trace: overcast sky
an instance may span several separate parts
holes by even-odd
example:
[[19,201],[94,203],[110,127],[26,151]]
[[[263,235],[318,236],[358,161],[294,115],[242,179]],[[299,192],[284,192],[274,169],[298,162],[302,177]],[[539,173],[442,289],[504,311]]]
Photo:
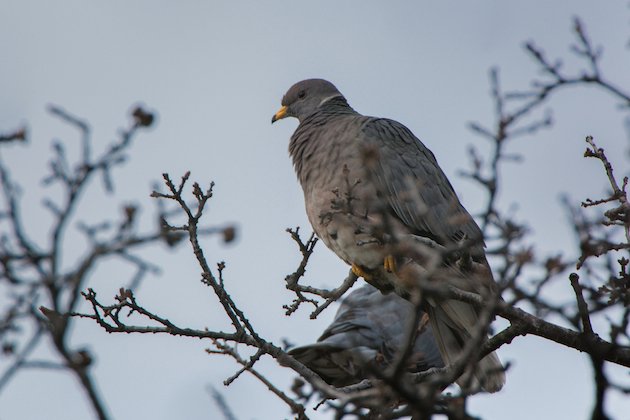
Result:
[[[24,188],[23,205],[30,234],[43,241],[51,220],[41,205],[43,191],[38,182],[45,174],[52,138],[78,144],[77,133],[46,112],[46,104],[55,103],[92,123],[96,150],[103,150],[126,123],[130,107],[140,101],[158,113],[157,125],[138,137],[127,166],[115,172],[116,197],[104,195],[98,183],[79,208],[83,220],[94,223],[119,213],[120,203],[140,204],[145,228],[153,223],[150,187],[165,171],[177,178],[189,169],[199,183],[217,182],[206,224],[238,223],[239,241],[227,247],[214,237],[203,241],[209,261],[227,261],[226,281],[229,291],[263,336],[279,343],[284,336],[297,345],[314,341],[333,316],[333,308],[312,322],[305,309],[286,319],[281,306],[292,299],[282,279],[296,268],[301,257],[283,229],[300,225],[310,233],[300,190],[287,153],[288,140],[298,122],[287,120],[269,125],[287,87],[299,80],[317,76],[333,81],[359,113],[393,118],[407,125],[435,154],[468,209],[475,214],[484,200],[481,190],[456,174],[467,165],[467,144],[486,145],[466,128],[469,121],[493,124],[487,70],[498,65],[505,88],[524,89],[539,73],[521,46],[532,39],[552,57],[563,57],[571,69],[577,62],[570,54],[572,16],[581,16],[592,39],[606,47],[603,66],[610,79],[629,83],[630,10],[626,1],[503,2],[409,1],[226,2],[206,1],[0,1],[0,133],[28,124],[30,145],[3,147],[2,156]],[[209,383],[222,391],[239,419],[274,419],[291,417],[285,405],[247,374],[225,389],[221,382],[238,369],[231,360],[204,353],[209,343],[172,337],[109,335],[90,322],[76,323],[71,343],[88,346],[96,356],[94,373],[113,419],[215,419],[219,412],[205,391]],[[606,184],[600,165],[582,158],[585,136],[591,134],[607,150],[620,176],[628,172],[627,138],[618,104],[594,88],[562,92],[550,102],[556,123],[553,129],[513,143],[508,150],[524,154],[525,162],[505,167],[505,187],[499,199],[503,209],[515,203],[518,219],[528,221],[542,252],[575,254],[572,235],[557,197],[564,191],[576,200],[602,195]],[[470,399],[471,411],[487,419],[588,418],[593,401],[591,370],[585,356],[534,337],[524,337],[498,351],[503,360],[512,364],[503,392]],[[163,273],[145,280],[136,295],[142,304],[182,325],[218,329],[228,325],[210,290],[199,282],[199,269],[187,247],[173,254],[159,247],[141,254],[160,264]],[[0,395],[0,419],[87,419],[93,414],[73,376],[53,371],[24,371]],[[307,280],[316,285],[333,287],[345,277],[348,267],[321,245],[311,262]],[[130,271],[123,265],[102,265],[89,284],[108,302],[119,287],[127,285]],[[258,367],[286,389],[294,375],[266,359]],[[630,401],[612,395],[608,409],[619,419],[630,413]],[[66,263],[83,252],[78,243],[66,242]],[[556,287],[559,299],[571,297],[569,283]]]

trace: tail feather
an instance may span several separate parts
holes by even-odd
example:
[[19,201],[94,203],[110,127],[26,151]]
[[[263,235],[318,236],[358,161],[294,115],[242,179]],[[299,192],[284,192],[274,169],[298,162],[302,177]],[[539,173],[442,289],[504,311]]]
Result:
[[[457,358],[465,345],[471,338],[470,332],[475,328],[478,318],[477,312],[473,306],[464,302],[451,300],[436,302],[429,302],[427,309],[435,338],[445,364],[452,364]],[[470,385],[474,387],[480,387],[488,392],[498,392],[505,383],[505,374],[503,366],[496,353],[492,352],[480,360],[475,367]],[[464,385],[461,376],[456,382],[460,385]]]

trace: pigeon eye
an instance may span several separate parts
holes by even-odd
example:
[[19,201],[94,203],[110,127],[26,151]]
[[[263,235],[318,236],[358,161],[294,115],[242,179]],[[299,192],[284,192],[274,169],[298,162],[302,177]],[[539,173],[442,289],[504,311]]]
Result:
[[298,92],[298,97],[299,99],[303,99],[306,95],[306,92],[303,90],[302,90]]

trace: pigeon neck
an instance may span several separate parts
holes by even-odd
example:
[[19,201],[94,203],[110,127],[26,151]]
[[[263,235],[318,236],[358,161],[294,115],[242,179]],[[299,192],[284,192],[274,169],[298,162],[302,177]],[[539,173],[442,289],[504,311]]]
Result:
[[336,96],[324,102],[319,108],[320,112],[321,111],[329,112],[337,114],[341,113],[348,114],[353,114],[357,112],[351,107],[348,103],[346,99],[342,96]]

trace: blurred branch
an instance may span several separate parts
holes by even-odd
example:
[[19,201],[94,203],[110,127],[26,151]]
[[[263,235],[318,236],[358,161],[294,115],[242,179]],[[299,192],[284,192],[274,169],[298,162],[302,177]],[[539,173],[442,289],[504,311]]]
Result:
[[7,134],[0,133],[0,143],[21,142],[27,142],[27,130],[25,126],[20,128]]
[[[630,213],[626,194],[627,178],[620,184],[613,175],[613,169],[603,150],[597,146],[591,136],[587,137],[588,146],[584,156],[601,160],[612,191],[611,195],[597,200],[587,199],[581,203],[584,210],[617,202],[616,207],[601,210],[597,217],[591,218],[564,199],[564,205],[570,210],[571,220],[578,237],[580,255],[574,263],[560,255],[536,259],[534,247],[526,244],[527,229],[510,215],[499,211],[496,200],[500,177],[500,162],[506,161],[504,148],[507,141],[523,134],[532,134],[552,124],[550,113],[546,111],[542,120],[526,123],[522,120],[549,102],[550,96],[564,88],[594,85],[621,102],[624,107],[630,106],[630,94],[618,85],[606,79],[600,65],[603,48],[594,46],[580,20],[575,18],[573,29],[577,40],[571,51],[586,64],[576,75],[570,75],[563,69],[561,60],[549,60],[542,49],[529,41],[525,46],[527,52],[540,67],[547,79],[533,81],[531,90],[504,94],[499,87],[497,72],[491,71],[492,94],[497,123],[493,131],[478,124],[471,124],[471,130],[492,142],[491,156],[487,164],[474,147],[470,149],[472,170],[463,173],[486,191],[488,198],[481,219],[485,237],[491,244],[491,253],[498,262],[495,271],[505,292],[512,297],[511,305],[521,302],[535,308],[537,318],[519,309],[501,305],[497,312],[511,321],[514,329],[507,338],[528,334],[534,334],[587,353],[593,364],[596,392],[592,418],[607,418],[603,403],[606,390],[612,387],[604,371],[604,360],[627,367],[630,362],[630,348],[628,344],[628,310],[619,311],[621,305],[630,303],[630,278],[627,273],[628,257],[617,258],[618,266],[612,253],[630,250]],[[572,264],[585,271],[585,276],[572,273],[568,276],[574,293],[574,301],[558,305],[544,295],[544,290],[557,280],[566,280],[567,270]],[[591,318],[606,313],[604,320],[611,328],[610,341],[601,339],[595,330]],[[567,329],[546,321],[551,315],[569,321],[580,332]],[[597,266],[588,263],[591,257],[605,257],[605,263]],[[532,279],[531,270],[544,271],[545,275]],[[611,228],[622,228],[624,240],[616,240],[619,231]],[[494,336],[491,340],[493,349],[500,345]]]
[[524,46],[531,56],[540,66],[544,73],[551,78],[551,82],[535,81],[534,86],[537,97],[543,99],[559,88],[563,86],[592,84],[599,87],[616,98],[621,100],[625,107],[630,106],[630,94],[606,79],[603,75],[599,63],[603,53],[602,47],[594,47],[586,32],[583,24],[579,18],[575,18],[573,28],[578,42],[570,47],[575,55],[584,60],[587,68],[580,71],[578,76],[570,76],[562,72],[562,63],[559,59],[552,63],[546,58],[544,52],[530,41]]
[[[12,378],[24,368],[50,368],[67,370],[77,377],[93,408],[96,417],[102,419],[109,418],[102,397],[98,394],[91,371],[92,356],[87,348],[76,349],[67,341],[73,320],[67,313],[73,313],[82,289],[89,280],[97,264],[106,257],[116,257],[137,268],[136,283],[147,273],[155,272],[158,268],[131,252],[139,247],[164,242],[161,226],[157,225],[154,232],[138,233],[135,222],[137,208],[125,205],[121,222],[103,222],[97,227],[79,223],[79,231],[85,235],[88,244],[85,254],[72,260],[61,260],[67,245],[70,221],[77,219],[75,212],[85,191],[93,186],[92,181],[98,174],[102,176],[106,191],[114,191],[110,171],[126,162],[126,155],[139,131],[151,125],[154,115],[138,106],[131,113],[132,120],[127,128],[120,130],[118,138],[102,153],[93,155],[91,131],[88,123],[58,106],[51,105],[48,112],[78,130],[81,144],[79,157],[74,161],[69,156],[67,144],[57,140],[53,142],[53,154],[48,167],[49,172],[43,181],[44,188],[54,184],[59,188],[43,199],[43,206],[52,216],[47,241],[38,242],[28,234],[27,227],[35,224],[20,207],[21,189],[11,177],[10,165],[0,160],[0,192],[4,201],[0,217],[4,232],[0,237],[0,285],[8,289],[11,301],[2,306],[0,338],[7,351],[9,362],[0,376],[0,390],[7,386]],[[32,359],[44,336],[49,337],[55,356],[50,359]],[[3,135],[0,143],[11,140],[25,140],[27,130],[21,129],[10,135]]]
[[238,418],[234,414],[231,408],[230,408],[222,394],[216,389],[213,386],[209,385],[207,389],[211,397],[215,403],[218,407],[220,411],[223,416],[224,420],[235,420]]

